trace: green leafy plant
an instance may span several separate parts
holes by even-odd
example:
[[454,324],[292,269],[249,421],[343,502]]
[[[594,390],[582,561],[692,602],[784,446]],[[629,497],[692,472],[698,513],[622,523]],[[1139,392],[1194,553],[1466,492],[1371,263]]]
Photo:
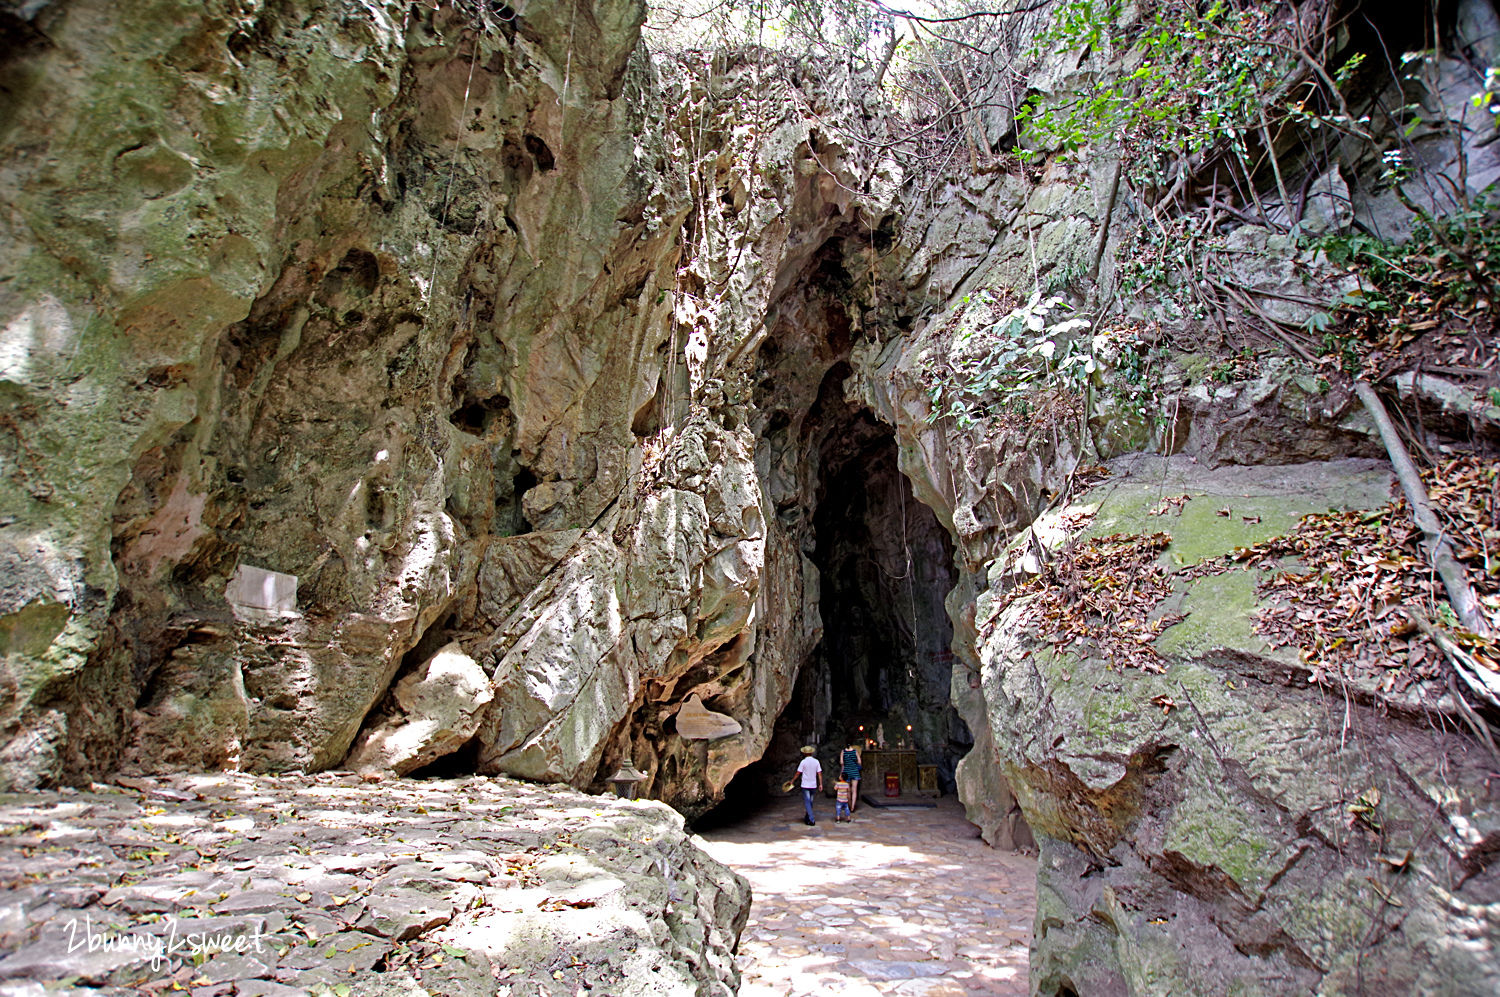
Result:
[[1340,354],[1342,367],[1351,374],[1359,369],[1358,357],[1364,343],[1384,341],[1396,346],[1451,320],[1469,327],[1490,325],[1496,298],[1495,274],[1500,271],[1500,204],[1488,196],[1475,197],[1467,208],[1438,219],[1418,220],[1405,243],[1389,242],[1361,232],[1328,235],[1308,244],[1324,253],[1332,263],[1356,272],[1360,279],[1360,290],[1343,296],[1326,322],[1308,330],[1322,334],[1324,355]]
[[1089,268],[1087,262],[1076,258],[1072,258],[1061,263],[1053,269],[1048,276],[1043,288],[1044,294],[1053,294],[1080,287],[1087,276]]
[[963,352],[942,367],[929,366],[929,422],[951,417],[963,429],[980,419],[995,413],[1030,414],[1032,403],[1027,394],[1049,387],[1080,383],[1098,369],[1091,345],[1080,345],[1078,334],[1090,327],[1086,319],[1064,317],[1069,310],[1060,296],[1045,297],[1038,291],[1023,305],[994,321],[999,305],[994,292],[984,291],[964,299],[953,339]]
[[1255,351],[1246,345],[1238,352],[1216,364],[1208,373],[1208,380],[1215,383],[1228,384],[1248,380],[1254,376],[1257,367]]
[[1092,84],[1062,98],[1037,96],[1026,102],[1016,115],[1029,148],[1023,154],[1038,157],[1042,148],[1074,152],[1088,146],[1117,141],[1124,146],[1133,182],[1156,187],[1172,179],[1172,165],[1182,157],[1198,155],[1222,141],[1247,158],[1246,136],[1261,125],[1268,96],[1278,91],[1297,57],[1271,40],[1270,13],[1264,8],[1236,9],[1220,0],[1201,8],[1196,3],[1168,0],[1152,4],[1130,28],[1120,28],[1124,6],[1119,0],[1072,0],[1055,9],[1049,28],[1038,36],[1033,55],[1058,51],[1125,51],[1126,72],[1101,75]]
[[1361,370],[1362,356],[1355,338],[1349,335],[1328,331],[1323,334],[1319,355],[1335,357],[1341,370],[1349,376],[1357,376]]

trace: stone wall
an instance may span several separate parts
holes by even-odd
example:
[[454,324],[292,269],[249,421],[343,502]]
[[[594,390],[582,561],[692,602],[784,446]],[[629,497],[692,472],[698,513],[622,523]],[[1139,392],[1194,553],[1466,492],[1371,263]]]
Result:
[[[766,71],[752,60],[647,57],[640,3],[534,4],[507,18],[463,4],[160,4],[147,15],[84,0],[57,0],[4,16],[19,43],[6,53],[5,187],[15,208],[4,219],[7,426],[5,545],[15,580],[5,591],[4,780],[19,788],[116,771],[325,769],[346,762],[410,773],[437,762],[595,788],[626,759],[647,771],[646,790],[689,811],[710,807],[737,770],[760,756],[820,631],[810,531],[817,454],[794,436],[778,455],[765,342],[785,347],[785,419],[805,420],[825,375],[871,334],[836,275],[867,272],[889,220],[889,194],[859,193],[858,163],[797,104],[759,105],[761,130],[749,135],[716,87],[750,88]],[[675,736],[672,714],[693,693],[742,722],[743,733],[703,750]],[[943,286],[975,262],[940,257],[906,269],[900,294]]]
[[[1171,455],[1150,480],[1219,495],[1191,469],[1258,468],[1222,488],[1283,489],[1289,507],[1348,498],[1352,460],[1380,456],[1368,419],[1314,359],[1274,354],[1244,370],[1249,308],[1223,330],[1171,303],[1182,275],[1123,304],[1116,317],[1163,333],[1147,412],[1129,392],[1125,355],[1101,347],[1090,378],[956,418],[933,395],[942,375],[1002,354],[1004,312],[1044,289],[1097,312],[1156,202],[1110,209],[1116,149],[923,175],[859,139],[890,108],[872,87],[851,101],[827,91],[828,66],[749,48],[677,55],[647,51],[638,0],[527,4],[519,13],[349,0],[160,2],[126,12],[100,0],[44,0],[1,12],[0,317],[0,783],[26,789],[121,770],[318,770],[348,764],[409,774],[440,766],[594,788],[627,760],[646,772],[645,791],[693,815],[712,807],[736,772],[768,753],[799,674],[818,686],[828,488],[865,430],[893,438],[897,467],[948,535],[924,539],[922,613],[935,618],[943,586],[953,635],[949,701],[929,722],[974,736],[955,780],[988,841],[1042,851],[1044,897],[1032,981],[1043,993],[1130,992],[1372,988],[1368,959],[1388,968],[1387,988],[1493,989],[1493,959],[1477,947],[1494,923],[1493,818],[1472,741],[1373,695],[1350,696],[1336,724],[1297,670],[1247,637],[1248,601],[1168,631],[1207,637],[1161,648],[1168,676],[1124,676],[1095,655],[1046,655],[1001,607],[1024,561],[1082,529],[1037,518],[1067,499],[1103,504],[1082,480],[1091,466],[1129,454]],[[1277,228],[1293,215],[1266,184],[1264,218],[1222,220],[1224,273],[1294,329],[1349,289],[1348,274]],[[1322,231],[1399,230],[1403,215],[1368,148],[1339,148],[1331,169],[1292,131],[1283,162]],[[1437,129],[1414,139],[1429,173],[1477,189],[1499,170],[1500,146],[1475,140],[1464,177]],[[1120,64],[1105,50],[1014,63],[1043,96]],[[1371,785],[1390,801],[1391,844],[1412,833],[1410,860],[1351,832],[1346,808]],[[673,714],[691,694],[742,723],[740,735],[705,745],[677,737]],[[1014,115],[992,107],[983,122],[994,145],[1015,144]],[[796,709],[825,724],[834,697],[814,688]],[[1440,119],[1463,105],[1452,88],[1424,95]],[[1219,535],[1197,521],[1173,535],[1175,549]],[[891,570],[889,511],[874,542]]]

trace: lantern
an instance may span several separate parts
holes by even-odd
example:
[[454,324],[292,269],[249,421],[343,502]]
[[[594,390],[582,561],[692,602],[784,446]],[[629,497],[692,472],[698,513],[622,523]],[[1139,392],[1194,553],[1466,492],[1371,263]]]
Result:
[[617,796],[621,798],[634,800],[638,798],[639,784],[645,778],[646,774],[634,768],[632,762],[627,759],[618,771],[607,780],[612,786]]

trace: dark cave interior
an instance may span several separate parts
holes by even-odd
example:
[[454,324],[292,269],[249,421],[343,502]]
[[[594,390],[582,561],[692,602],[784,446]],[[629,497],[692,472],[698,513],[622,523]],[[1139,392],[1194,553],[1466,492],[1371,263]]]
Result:
[[787,779],[802,744],[815,744],[828,776],[846,739],[863,741],[882,732],[889,747],[906,741],[916,748],[918,764],[937,766],[941,791],[954,793],[954,767],[973,744],[970,732],[950,702],[952,625],[943,602],[957,580],[950,537],[932,510],[915,499],[909,480],[899,471],[897,443],[892,429],[876,420],[866,408],[845,402],[837,386],[848,368],[833,371],[803,425],[819,454],[810,557],[818,571],[823,638],[800,669],[791,700],[776,722],[776,733],[764,758],[741,771],[727,789],[724,802],[703,820],[705,826],[736,820]]

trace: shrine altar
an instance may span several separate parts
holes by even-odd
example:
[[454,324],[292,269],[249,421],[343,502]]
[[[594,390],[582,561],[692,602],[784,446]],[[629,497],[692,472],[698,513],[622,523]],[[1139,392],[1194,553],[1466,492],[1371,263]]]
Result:
[[862,753],[862,776],[860,788],[861,794],[878,798],[887,795],[887,774],[895,774],[898,780],[899,796],[911,796],[917,792],[919,775],[916,749],[865,749]]

